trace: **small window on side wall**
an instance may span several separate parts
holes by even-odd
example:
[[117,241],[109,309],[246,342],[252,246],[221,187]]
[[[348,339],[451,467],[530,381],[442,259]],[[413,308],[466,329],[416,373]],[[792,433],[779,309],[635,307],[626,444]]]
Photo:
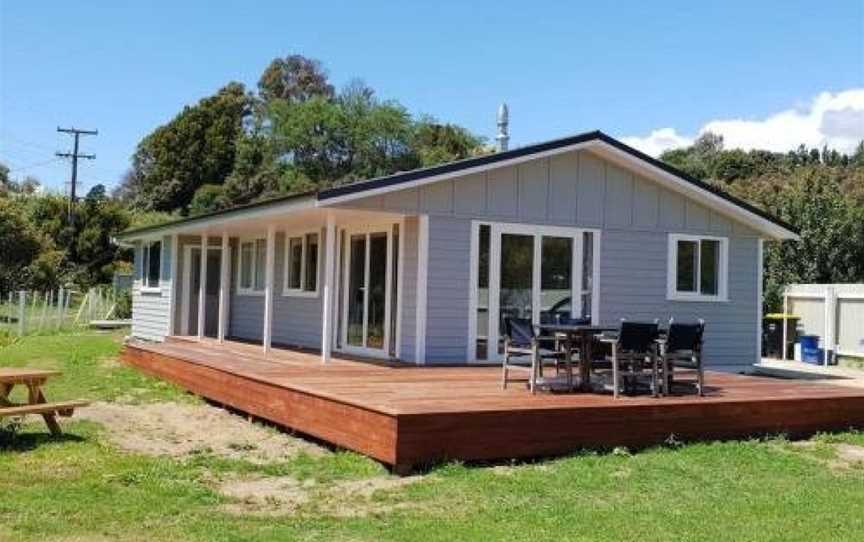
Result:
[[667,298],[671,300],[684,301],[727,301],[728,267],[728,239],[724,238],[678,234],[669,234],[669,245]]
[[261,295],[264,290],[266,255],[266,239],[249,239],[240,241],[237,286],[238,284],[238,293],[242,295]]
[[319,254],[319,233],[308,233],[301,235],[288,235],[286,239],[284,291],[284,295],[291,295],[312,296],[317,295]]
[[159,288],[161,269],[161,253],[162,243],[159,241],[152,241],[144,244],[142,248],[142,284],[144,288],[151,289]]

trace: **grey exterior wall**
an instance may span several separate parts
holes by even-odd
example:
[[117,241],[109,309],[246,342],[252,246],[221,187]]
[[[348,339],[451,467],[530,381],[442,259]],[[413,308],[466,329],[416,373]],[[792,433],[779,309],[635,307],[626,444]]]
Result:
[[[506,222],[599,228],[601,232],[600,285],[600,323],[614,325],[623,317],[631,319],[692,319],[698,317],[706,319],[706,362],[716,367],[738,368],[754,363],[757,353],[757,320],[758,234],[745,225],[604,160],[585,150],[561,155],[360,200],[351,203],[350,207],[408,213],[426,213],[430,216],[426,356],[428,363],[464,361],[467,347],[470,259],[470,225],[472,219]],[[729,302],[687,302],[666,300],[668,233],[708,234],[729,237]],[[406,256],[416,251],[416,245],[409,248],[406,242]],[[409,327],[403,324],[403,345]],[[414,263],[406,259],[406,274]],[[405,291],[405,302],[412,297]]]
[[161,239],[162,245],[160,287],[158,292],[142,292],[143,278],[143,256],[142,243],[136,243],[134,247],[134,275],[132,291],[132,336],[142,339],[153,341],[161,341],[169,334],[170,308],[174,279],[171,275],[172,268],[171,261],[172,254],[171,245],[171,237],[166,236]]
[[[318,269],[319,294],[315,297],[283,296],[285,244],[286,238],[285,233],[277,233],[276,238],[272,339],[273,343],[312,348],[320,348],[322,328],[322,291],[325,254],[323,243],[324,231],[319,233],[319,249],[321,253]],[[261,340],[263,332],[264,295],[241,295],[237,293],[236,284],[239,251],[235,249],[232,253],[232,282],[229,324],[229,336],[249,340]],[[234,240],[235,247],[238,241]]]

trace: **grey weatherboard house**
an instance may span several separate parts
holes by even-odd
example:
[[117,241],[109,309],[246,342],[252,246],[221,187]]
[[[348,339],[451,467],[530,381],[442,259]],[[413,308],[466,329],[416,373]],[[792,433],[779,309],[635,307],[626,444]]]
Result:
[[158,342],[173,334],[260,342],[265,352],[278,345],[314,348],[326,362],[334,352],[425,364],[489,362],[499,360],[500,323],[507,314],[531,317],[536,323],[563,315],[590,317],[595,323],[616,324],[620,319],[707,320],[705,358],[709,368],[735,370],[751,364],[759,358],[763,240],[798,239],[791,227],[755,208],[597,131],[316,192],[296,195],[123,233],[118,240],[135,247],[132,336]]

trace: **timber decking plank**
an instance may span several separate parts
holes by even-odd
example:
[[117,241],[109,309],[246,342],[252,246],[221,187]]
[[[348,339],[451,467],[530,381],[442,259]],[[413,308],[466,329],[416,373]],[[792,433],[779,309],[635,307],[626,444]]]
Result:
[[224,344],[173,340],[159,344],[132,343],[125,348],[124,359],[146,372],[174,382],[195,393],[399,467],[443,458],[473,460],[560,454],[587,447],[643,446],[662,442],[673,434],[683,439],[740,437],[769,433],[802,434],[864,425],[864,390],[827,385],[709,372],[704,399],[691,394],[657,399],[645,396],[616,399],[601,394],[530,394],[518,384],[502,391],[497,367],[423,367],[370,364],[335,357],[325,366],[316,353],[274,349],[265,359],[259,346],[228,341]]

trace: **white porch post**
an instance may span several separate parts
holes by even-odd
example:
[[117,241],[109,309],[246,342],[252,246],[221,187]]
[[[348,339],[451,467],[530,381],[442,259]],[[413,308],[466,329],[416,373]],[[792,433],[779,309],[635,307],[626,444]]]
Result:
[[176,323],[176,313],[178,305],[177,300],[180,282],[178,276],[179,264],[178,266],[179,250],[179,238],[178,234],[172,234],[170,240],[171,245],[170,252],[170,279],[171,283],[170,287],[169,302],[168,334],[173,335],[177,334]]
[[200,261],[199,290],[198,317],[198,341],[202,340],[204,336],[204,330],[206,318],[206,289],[207,267],[207,251],[209,239],[207,232],[202,232],[201,237]]
[[429,234],[429,216],[424,214],[418,216],[418,239],[417,243],[418,255],[418,265],[416,283],[416,292],[415,345],[415,364],[426,364],[426,327],[428,254]]
[[275,225],[269,225],[267,229],[266,246],[265,273],[265,287],[263,337],[263,349],[265,354],[269,353],[271,349],[272,335],[273,297],[274,268],[275,256]]
[[218,343],[224,343],[227,326],[227,312],[228,294],[230,290],[229,277],[230,261],[229,252],[229,239],[227,231],[223,230],[221,240],[221,259],[220,282],[218,316]]
[[335,261],[336,246],[335,217],[334,212],[328,211],[326,219],[325,246],[325,262],[323,291],[322,324],[322,362],[326,363],[330,361],[331,356],[334,321]]

